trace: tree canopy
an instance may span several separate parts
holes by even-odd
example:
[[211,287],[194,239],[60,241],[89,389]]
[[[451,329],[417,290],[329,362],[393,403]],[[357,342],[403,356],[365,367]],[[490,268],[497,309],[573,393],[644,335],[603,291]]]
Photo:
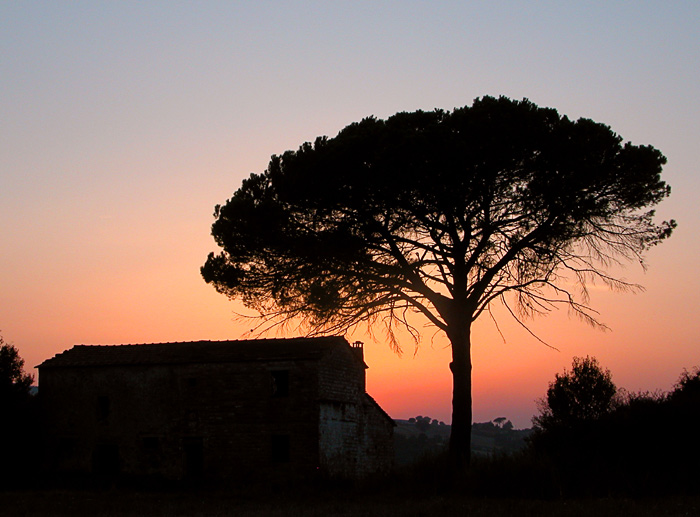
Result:
[[555,375],[555,380],[549,384],[546,396],[541,402],[540,414],[532,420],[536,428],[544,430],[560,426],[569,427],[588,421],[594,421],[609,413],[613,409],[617,390],[609,370],[603,370],[596,359],[588,357],[574,357],[571,371]]
[[5,487],[22,483],[28,479],[32,470],[40,460],[38,455],[41,448],[36,446],[39,440],[39,422],[36,404],[30,390],[33,379],[31,375],[24,372],[24,360],[20,357],[18,349],[0,335],[0,486]]
[[24,360],[20,357],[18,349],[10,343],[5,342],[2,336],[0,336],[0,404],[4,411],[10,405],[14,405],[25,400],[29,395],[33,378],[30,374],[26,374],[23,369],[24,364]]
[[385,120],[370,117],[346,127],[334,138],[322,137],[272,158],[265,172],[251,175],[224,205],[216,206],[212,234],[223,251],[210,254],[201,271],[204,279],[226,296],[238,298],[272,322],[302,320],[307,334],[343,332],[357,323],[385,323],[394,346],[399,347],[393,331],[399,323],[418,337],[406,314],[417,312],[446,334],[452,344],[453,403],[452,452],[468,461],[471,418],[471,324],[497,300],[519,320],[563,304],[592,324],[599,324],[588,304],[586,285],[595,280],[616,288],[634,287],[607,274],[606,267],[619,261],[643,260],[643,252],[670,235],[675,222],[654,223],[652,207],[669,195],[670,189],[660,177],[665,157],[653,147],[627,144],[607,126],[587,119],[573,121],[549,108],[541,108],[527,100],[484,97],[465,107],[449,111],[399,113]]
[[684,371],[671,392],[630,392],[614,385],[610,371],[601,367],[596,359],[576,357],[570,370],[556,375],[540,405],[540,414],[533,419],[534,431],[528,438],[530,451],[538,461],[552,469],[548,475],[538,475],[538,479],[556,480],[557,491],[561,494],[632,494],[689,493],[698,489],[700,478],[700,450],[697,439],[697,431],[700,424],[700,370]]

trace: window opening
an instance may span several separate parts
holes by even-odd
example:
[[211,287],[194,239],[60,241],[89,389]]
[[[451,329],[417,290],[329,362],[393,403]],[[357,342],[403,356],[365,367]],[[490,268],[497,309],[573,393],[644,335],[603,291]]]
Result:
[[109,397],[105,396],[98,396],[97,401],[96,412],[98,421],[107,421],[110,411],[110,401]]
[[272,383],[272,396],[276,398],[287,397],[289,396],[289,370],[277,370],[275,371],[271,371]]
[[191,480],[202,478],[204,464],[203,441],[202,437],[185,437],[183,441],[184,465],[185,477]]
[[290,435],[271,435],[271,460],[275,463],[285,463],[290,461]]

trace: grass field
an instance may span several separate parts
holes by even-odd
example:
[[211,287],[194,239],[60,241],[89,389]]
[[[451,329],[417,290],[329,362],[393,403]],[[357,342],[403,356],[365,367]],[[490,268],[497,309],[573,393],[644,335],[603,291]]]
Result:
[[408,497],[404,494],[344,489],[276,493],[259,491],[247,493],[236,491],[171,491],[149,492],[120,489],[104,490],[56,490],[0,492],[0,516],[273,516],[340,516],[361,515],[396,516],[566,516],[570,517],[585,516],[687,516],[700,515],[700,496],[636,499],[615,498],[542,500],[478,498],[458,495],[437,495]]

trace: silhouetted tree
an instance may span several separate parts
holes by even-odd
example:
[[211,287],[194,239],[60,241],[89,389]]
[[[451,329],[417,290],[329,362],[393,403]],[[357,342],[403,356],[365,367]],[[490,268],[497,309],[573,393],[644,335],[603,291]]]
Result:
[[596,420],[609,413],[613,409],[617,389],[612,380],[612,376],[609,370],[602,370],[596,358],[586,357],[574,357],[571,372],[565,370],[563,374],[555,374],[555,380],[549,384],[546,396],[540,403],[540,414],[533,418],[534,428],[541,430],[546,430],[558,427],[571,427],[586,421]]
[[700,368],[697,367],[691,372],[685,369],[682,373],[669,396],[672,401],[678,403],[695,404],[699,410],[700,408]]
[[36,409],[30,390],[33,377],[23,371],[24,361],[20,356],[16,347],[5,341],[0,334],[0,485],[21,484],[26,482],[26,477],[32,467],[38,451],[40,447],[37,440],[38,428]]
[[700,444],[697,439],[697,433],[700,426],[700,368],[696,367],[691,371],[684,370],[667,399],[674,422],[674,427],[677,431],[676,441],[682,444],[682,453],[685,460],[684,465],[687,470],[694,469],[694,479],[700,478],[700,474],[697,470],[697,466],[700,462]]
[[5,411],[8,407],[16,405],[26,400],[30,394],[30,388],[33,381],[33,377],[23,371],[24,361],[19,355],[19,351],[12,344],[5,342],[0,334],[0,406]]
[[668,196],[670,189],[659,177],[666,158],[654,147],[627,144],[607,126],[583,118],[573,122],[553,109],[540,108],[527,100],[485,97],[454,111],[398,113],[384,121],[371,117],[346,127],[334,138],[323,137],[273,158],[263,174],[252,174],[223,206],[216,206],[212,234],[223,252],[210,255],[200,272],[220,292],[258,311],[268,325],[300,320],[307,335],[344,332],[358,323],[385,323],[392,346],[400,350],[394,331],[398,325],[408,330],[418,343],[418,332],[406,316],[417,311],[448,337],[452,348],[453,406],[450,452],[458,467],[469,463],[471,419],[471,324],[497,300],[517,319],[548,311],[562,303],[591,324],[599,324],[587,303],[586,284],[597,280],[615,288],[628,289],[636,287],[607,275],[604,266],[624,260],[642,260],[643,251],[670,235],[675,222],[655,223],[650,208]]
[[416,417],[416,424],[415,424],[418,429],[424,432],[425,432],[430,428],[431,422],[431,418],[426,416],[426,417],[425,417],[420,416]]
[[514,427],[511,421],[509,420],[505,417],[498,417],[492,421],[496,426],[503,430],[509,431],[513,429]]
[[[672,392],[631,392],[621,389],[612,397],[613,386],[609,372],[590,360],[576,358],[579,368],[560,376],[551,384],[544,404],[552,403],[535,420],[536,430],[529,438],[530,451],[551,466],[553,476],[561,493],[597,495],[621,494],[650,496],[655,494],[698,493],[700,474],[696,466],[700,463],[700,445],[697,439],[697,431],[700,426],[700,370],[684,371]],[[582,383],[571,381],[572,377],[583,379]],[[557,417],[554,407],[561,408]],[[571,391],[584,394],[574,396]]]

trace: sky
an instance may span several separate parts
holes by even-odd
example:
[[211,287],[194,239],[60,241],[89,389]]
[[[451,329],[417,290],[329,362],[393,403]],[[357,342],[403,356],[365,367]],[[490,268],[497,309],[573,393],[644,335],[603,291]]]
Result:
[[[474,420],[484,422],[504,415],[518,427],[528,427],[547,385],[578,356],[594,355],[611,372],[617,385],[632,391],[670,390],[683,369],[700,365],[700,287],[696,258],[700,252],[700,181],[696,170],[700,161],[700,2],[682,1],[537,1],[216,2],[148,1],[0,2],[0,333],[18,348],[31,374],[37,364],[76,344],[108,344],[243,339],[251,323],[235,315],[246,309],[220,295],[200,278],[199,269],[216,245],[210,235],[214,205],[224,203],[251,172],[263,172],[271,157],[322,135],[334,136],[343,127],[370,115],[385,118],[399,111],[454,109],[485,95],[525,98],[573,118],[586,117],[608,125],[628,142],[656,146],[669,159],[663,174],[673,193],[657,210],[658,220],[677,219],[678,227],[671,239],[648,252],[646,272],[636,263],[614,273],[646,288],[636,295],[593,288],[591,302],[610,331],[592,329],[563,311],[527,323],[551,348],[542,344],[495,307],[500,333],[489,318],[478,321],[473,335]],[[361,329],[348,338],[364,340],[369,392],[394,419],[421,415],[451,421],[450,351],[444,338],[426,326],[418,347],[406,339],[401,357],[391,351],[380,329],[371,336]]]

